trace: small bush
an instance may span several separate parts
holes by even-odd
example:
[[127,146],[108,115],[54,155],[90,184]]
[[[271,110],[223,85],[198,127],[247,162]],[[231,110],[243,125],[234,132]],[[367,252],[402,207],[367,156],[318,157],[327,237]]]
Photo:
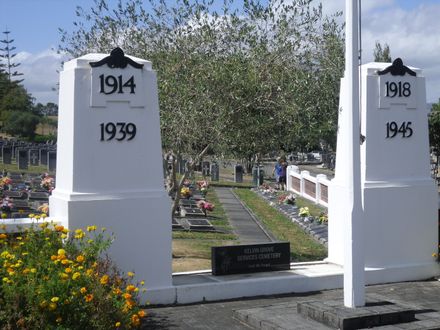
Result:
[[136,304],[139,288],[130,282],[134,274],[130,272],[123,278],[108,258],[100,257],[110,245],[112,238],[105,236],[104,230],[97,230],[96,226],[90,226],[85,229],[78,229],[70,233],[62,226],[44,222],[36,226],[23,230],[23,234],[9,234],[4,232],[0,233],[0,322],[1,329],[110,329],[119,328],[123,329],[139,327],[145,312]]

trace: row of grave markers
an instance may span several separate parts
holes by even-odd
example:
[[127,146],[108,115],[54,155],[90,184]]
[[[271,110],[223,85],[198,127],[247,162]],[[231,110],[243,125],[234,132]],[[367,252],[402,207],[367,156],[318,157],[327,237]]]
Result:
[[11,146],[4,146],[1,148],[2,156],[2,164],[12,164],[12,160],[15,158],[19,170],[26,170],[30,166],[47,166],[49,172],[56,171],[56,150],[52,149],[30,149],[22,147],[23,148],[14,148]]

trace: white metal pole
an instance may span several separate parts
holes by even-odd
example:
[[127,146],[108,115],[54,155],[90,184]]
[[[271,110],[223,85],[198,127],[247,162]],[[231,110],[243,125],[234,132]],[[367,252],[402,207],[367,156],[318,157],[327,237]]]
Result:
[[362,206],[360,167],[360,125],[359,102],[359,68],[358,53],[359,49],[358,40],[358,0],[346,0],[346,6],[345,10],[346,20],[346,38],[345,71],[347,94],[346,110],[349,118],[348,146],[350,163],[348,169],[349,198],[350,202],[347,206],[351,208],[351,212],[345,229],[344,256],[344,305],[351,308],[365,306],[365,301],[364,250],[362,226],[363,211]]

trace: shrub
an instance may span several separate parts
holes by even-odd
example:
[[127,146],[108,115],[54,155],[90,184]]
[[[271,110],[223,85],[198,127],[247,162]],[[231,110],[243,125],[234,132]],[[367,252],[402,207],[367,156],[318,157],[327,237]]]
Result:
[[96,226],[90,226],[85,229],[78,229],[70,233],[62,226],[44,222],[25,230],[20,234],[13,234],[0,232],[0,307],[0,328],[7,329],[91,329],[134,328],[140,326],[141,318],[146,315],[136,302],[139,290],[131,281],[135,274],[129,272],[123,277],[108,258],[101,257],[110,245],[112,238],[105,236],[104,230],[97,230]]

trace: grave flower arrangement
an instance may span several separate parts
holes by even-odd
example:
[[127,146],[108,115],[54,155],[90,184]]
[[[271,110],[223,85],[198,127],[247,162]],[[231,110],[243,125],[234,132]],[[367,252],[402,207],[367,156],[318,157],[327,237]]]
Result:
[[286,204],[293,205],[295,204],[296,196],[293,194],[283,194],[278,197],[278,203],[281,204]]
[[183,186],[180,191],[181,196],[184,198],[189,198],[191,195],[191,191],[189,187],[185,186]]
[[54,178],[50,176],[46,173],[41,183],[41,187],[45,189],[49,192],[53,192],[52,191],[54,188]]
[[207,212],[207,211],[211,212],[213,211],[215,206],[211,203],[207,201],[203,200],[199,200],[197,203],[197,207],[199,207],[205,214],[206,216]]
[[209,185],[209,183],[205,180],[200,180],[202,181],[197,181],[196,183],[201,194],[201,195],[205,197],[207,193]]
[[6,176],[7,177],[2,177],[0,180],[0,186],[5,190],[9,189],[9,188],[12,183],[12,179]]
[[327,224],[328,222],[328,215],[326,213],[322,212],[321,212],[318,218],[318,221],[322,224]]
[[123,276],[108,258],[104,259],[100,257],[107,250],[111,243],[111,238],[104,236],[103,230],[98,230],[96,226],[90,226],[84,229],[78,229],[71,232],[62,226],[44,222],[37,226],[24,229],[21,235],[7,233],[4,226],[0,228],[0,307],[0,324],[6,329],[93,329],[136,328],[141,325],[141,319],[147,314],[139,306],[137,302],[138,293],[143,283],[132,283],[134,274],[129,272]]
[[263,185],[260,185],[259,189],[261,193],[266,194],[271,194],[275,193],[275,189],[269,185],[265,183],[261,184]]
[[308,217],[310,216],[310,212],[308,207],[301,207],[299,211],[299,216],[303,217],[306,218],[304,217]]

